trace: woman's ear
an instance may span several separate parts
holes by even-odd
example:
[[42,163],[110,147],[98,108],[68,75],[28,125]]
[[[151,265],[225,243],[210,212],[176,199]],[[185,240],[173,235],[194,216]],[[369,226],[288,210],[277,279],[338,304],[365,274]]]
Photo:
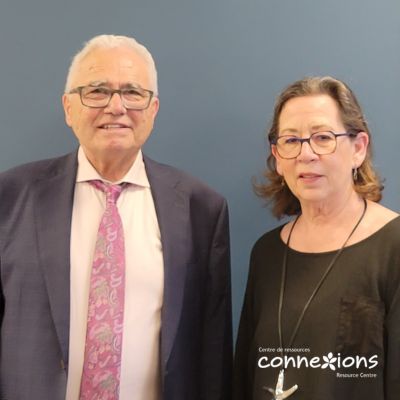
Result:
[[271,145],[271,152],[275,159],[276,169],[277,173],[282,176],[283,176],[281,165],[280,158],[277,152],[276,146],[275,145]]
[[356,137],[353,140],[354,151],[353,156],[353,167],[356,168],[360,167],[364,160],[367,154],[367,152],[369,141],[369,137],[367,133],[363,131],[358,133]]

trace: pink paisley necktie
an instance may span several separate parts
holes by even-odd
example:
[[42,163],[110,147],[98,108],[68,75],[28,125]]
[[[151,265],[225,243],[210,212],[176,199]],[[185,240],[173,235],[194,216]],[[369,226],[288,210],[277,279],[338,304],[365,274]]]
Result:
[[125,259],[123,227],[116,203],[124,186],[107,184],[97,180],[88,182],[106,194],[106,208],[102,217],[99,227],[90,281],[87,328],[83,370],[80,393],[80,400],[117,400],[119,396],[124,305],[125,277]]

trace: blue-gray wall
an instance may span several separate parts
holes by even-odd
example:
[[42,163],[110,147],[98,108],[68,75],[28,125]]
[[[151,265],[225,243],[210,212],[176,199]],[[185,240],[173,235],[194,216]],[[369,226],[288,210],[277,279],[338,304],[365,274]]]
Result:
[[65,125],[60,100],[68,65],[72,56],[86,39],[101,33],[114,33],[134,36],[151,50],[158,66],[161,108],[153,135],[146,146],[146,152],[155,159],[176,165],[201,178],[225,195],[229,201],[231,218],[234,325],[236,331],[248,266],[248,257],[252,244],[260,234],[278,224],[251,191],[251,176],[260,174],[264,166],[266,153],[265,129],[270,119],[275,96],[287,84],[306,75],[332,75],[347,81],[357,94],[372,128],[376,166],[386,181],[384,204],[396,210],[400,209],[398,166],[400,146],[400,1],[396,0],[205,0],[198,1],[156,0],[137,1],[71,0],[62,2],[51,0],[3,0],[0,9],[0,170],[28,161],[64,154],[77,147],[73,135]]

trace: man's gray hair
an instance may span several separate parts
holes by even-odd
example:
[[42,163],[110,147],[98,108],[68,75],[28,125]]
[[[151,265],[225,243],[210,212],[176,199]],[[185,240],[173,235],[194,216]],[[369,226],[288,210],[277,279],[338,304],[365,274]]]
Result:
[[68,93],[72,88],[72,80],[82,60],[94,50],[99,48],[106,49],[116,48],[120,47],[129,48],[136,52],[140,56],[141,56],[146,63],[148,67],[151,88],[148,88],[153,91],[156,96],[158,95],[157,72],[154,60],[151,54],[147,49],[147,48],[138,42],[133,38],[125,36],[109,35],[103,35],[99,35],[94,37],[84,44],[83,48],[73,57],[67,76],[65,88],[65,93]]

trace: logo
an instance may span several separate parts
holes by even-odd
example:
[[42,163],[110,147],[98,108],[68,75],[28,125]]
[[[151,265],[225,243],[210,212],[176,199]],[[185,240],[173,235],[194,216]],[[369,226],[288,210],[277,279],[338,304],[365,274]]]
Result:
[[330,352],[327,356],[323,356],[323,360],[326,362],[323,364],[322,364],[321,368],[324,369],[328,367],[332,370],[336,370],[335,363],[337,359],[335,356],[334,358],[332,352]]
[[[258,359],[258,368],[282,368],[286,369],[290,367],[295,368],[315,368],[328,369],[332,371],[339,369],[353,368],[360,369],[360,368],[372,370],[378,366],[378,355],[373,355],[369,357],[359,356],[352,356],[342,357],[340,353],[334,354],[331,352],[321,357],[315,356],[310,358],[310,357],[303,355],[294,356],[290,355],[279,356],[273,357],[263,356]],[[277,349],[279,353],[281,349]]]

